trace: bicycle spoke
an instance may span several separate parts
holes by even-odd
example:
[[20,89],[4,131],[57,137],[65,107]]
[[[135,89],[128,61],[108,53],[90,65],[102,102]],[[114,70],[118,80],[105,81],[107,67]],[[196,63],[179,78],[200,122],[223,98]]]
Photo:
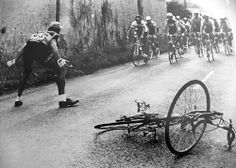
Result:
[[[206,127],[206,123],[201,121],[201,119],[194,120],[194,114],[190,113],[197,110],[202,111],[206,111],[209,107],[209,94],[204,85],[199,81],[195,80],[189,82],[180,89],[172,103],[168,113],[168,119],[166,125],[166,138],[167,145],[171,152],[178,154],[184,154],[190,150],[194,147],[201,137]],[[179,115],[179,118],[175,119],[171,119]]]

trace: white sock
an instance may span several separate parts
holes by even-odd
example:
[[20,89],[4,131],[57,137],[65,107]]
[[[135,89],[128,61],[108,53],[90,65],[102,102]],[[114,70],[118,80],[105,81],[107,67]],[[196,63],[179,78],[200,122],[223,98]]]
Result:
[[22,101],[22,96],[17,96],[15,101]]
[[66,94],[61,94],[63,95],[59,95],[59,101],[66,101]]

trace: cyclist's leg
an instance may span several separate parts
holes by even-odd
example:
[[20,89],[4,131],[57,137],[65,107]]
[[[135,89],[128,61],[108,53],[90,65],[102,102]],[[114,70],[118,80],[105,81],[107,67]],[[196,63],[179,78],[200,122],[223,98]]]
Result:
[[65,82],[66,68],[65,66],[61,67],[58,66],[57,61],[55,58],[51,58],[49,61],[45,62],[41,62],[44,66],[49,68],[53,70],[56,74],[57,78],[56,76],[56,82],[58,89],[58,94],[61,95],[65,94]]
[[66,69],[66,65],[60,68],[57,62],[57,58],[56,60],[53,56],[52,58],[48,60],[45,62],[39,62],[41,63],[46,67],[47,67],[53,70],[56,74],[57,75],[56,82],[58,88],[59,102],[59,104],[58,102],[60,108],[70,107],[74,105],[80,101],[78,100],[73,100],[69,98],[66,97],[65,90],[65,83]]
[[[18,90],[18,97],[21,97],[26,84],[27,80],[29,77],[32,71],[33,57],[33,51],[32,53],[33,49],[33,46],[29,44],[27,44],[23,51],[23,73],[21,74],[20,75]],[[19,68],[21,67],[18,67],[19,72],[20,71]]]
[[33,61],[33,60],[30,59],[30,61],[28,58],[27,62],[24,58],[23,70],[23,74],[20,75],[20,80],[18,88],[18,95],[16,96],[21,97],[23,92],[24,91],[27,80],[29,77],[32,71],[32,67],[31,69]]

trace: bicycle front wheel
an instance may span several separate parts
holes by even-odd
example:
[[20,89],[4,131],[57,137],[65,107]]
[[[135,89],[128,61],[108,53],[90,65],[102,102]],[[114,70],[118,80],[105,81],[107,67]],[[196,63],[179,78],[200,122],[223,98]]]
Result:
[[139,47],[137,44],[134,44],[132,48],[132,61],[134,65],[134,66],[138,66],[142,58],[141,55]]
[[207,124],[203,118],[194,119],[194,117],[191,118],[191,112],[196,111],[210,111],[210,98],[209,93],[206,86],[201,81],[197,80],[193,80],[185,84],[177,93],[172,102],[168,112],[165,128],[165,138],[167,146],[172,153],[178,155],[184,155],[191,151],[201,138],[203,134]]
[[160,48],[159,47],[155,49],[155,54],[156,58],[159,58],[161,53],[160,52]]
[[111,123],[102,124],[94,126],[95,129],[99,129],[112,130],[127,130],[129,132],[133,130],[142,126],[144,122],[144,120],[142,119],[138,120],[132,121],[119,121]]

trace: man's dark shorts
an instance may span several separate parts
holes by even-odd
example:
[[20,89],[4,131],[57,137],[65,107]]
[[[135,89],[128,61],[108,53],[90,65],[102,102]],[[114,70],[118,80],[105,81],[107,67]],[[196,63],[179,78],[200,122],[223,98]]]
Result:
[[32,65],[34,61],[35,61],[49,68],[53,69],[57,71],[60,71],[61,67],[60,69],[57,63],[57,60],[51,56],[51,50],[50,46],[46,46],[46,45],[42,43],[32,42],[27,42],[27,44],[24,49],[23,54],[23,58],[24,70],[27,71],[32,71]]

